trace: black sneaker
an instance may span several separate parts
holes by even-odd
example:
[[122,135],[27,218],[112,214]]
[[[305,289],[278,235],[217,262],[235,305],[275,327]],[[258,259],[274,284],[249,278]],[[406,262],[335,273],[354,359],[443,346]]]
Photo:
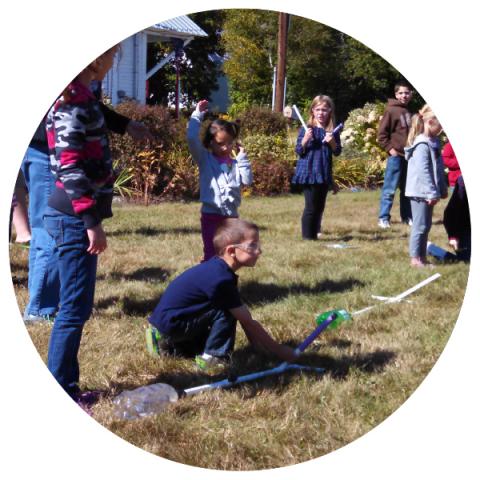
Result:
[[103,392],[93,390],[95,391],[88,391],[80,392],[74,396],[74,400],[88,415],[92,416],[93,412],[92,407],[97,403],[101,396],[102,396]]

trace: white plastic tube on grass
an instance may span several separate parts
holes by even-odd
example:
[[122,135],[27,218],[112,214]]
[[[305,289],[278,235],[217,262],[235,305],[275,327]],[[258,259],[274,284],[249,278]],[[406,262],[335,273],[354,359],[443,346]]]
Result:
[[378,304],[371,306],[365,308],[352,313],[352,316],[361,314],[374,308],[379,305],[385,304],[396,303],[402,301],[405,297],[409,295],[430,283],[439,278],[441,275],[440,273],[436,273],[421,282],[410,288],[398,295],[394,297],[375,297],[378,298],[384,298],[383,303]]

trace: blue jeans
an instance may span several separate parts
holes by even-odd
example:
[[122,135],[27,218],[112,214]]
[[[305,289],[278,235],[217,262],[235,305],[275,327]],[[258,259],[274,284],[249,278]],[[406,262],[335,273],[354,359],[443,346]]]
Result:
[[466,262],[470,262],[471,252],[471,240],[470,235],[465,235],[463,239],[462,237],[459,242],[459,249],[456,253],[452,253],[432,243],[427,247],[427,253],[435,258],[438,262],[457,262],[461,261]]
[[58,251],[58,263],[60,282],[60,308],[55,320],[51,333],[48,352],[48,368],[60,385],[73,397],[79,390],[78,386],[79,376],[78,352],[84,324],[90,316],[93,306],[97,264],[97,255],[92,255],[86,252],[89,244],[87,233],[82,220],[77,217],[64,214],[48,207],[44,217],[45,228],[54,240]]
[[58,309],[59,299],[59,284],[58,261],[55,243],[44,227],[43,217],[47,208],[47,201],[54,188],[54,178],[50,170],[48,154],[36,149],[29,147],[24,157],[21,168],[24,174],[29,194],[29,205],[28,209],[31,232],[31,237],[29,255],[29,270],[28,279],[29,301],[25,313],[35,315],[54,315]]
[[437,260],[441,262],[452,262],[457,261],[457,256],[454,254],[432,243],[431,244],[427,246],[427,253],[432,256]]
[[400,188],[400,215],[402,222],[408,222],[412,217],[410,203],[409,199],[405,195],[405,189],[407,169],[407,162],[402,156],[390,156],[387,161],[380,201],[379,218],[390,221],[391,216],[390,212],[392,208],[396,189]]
[[190,318],[176,322],[174,327],[166,336],[168,340],[181,350],[193,353],[202,353],[202,351],[213,356],[222,357],[229,355],[232,351],[234,347],[236,330],[236,319],[227,311],[213,309],[196,318]]
[[419,199],[419,200],[411,198],[411,208],[413,216],[413,221],[410,234],[409,251],[410,257],[422,258],[426,258],[427,252],[427,247],[428,235],[432,225],[433,211],[433,205],[428,205],[425,200]]

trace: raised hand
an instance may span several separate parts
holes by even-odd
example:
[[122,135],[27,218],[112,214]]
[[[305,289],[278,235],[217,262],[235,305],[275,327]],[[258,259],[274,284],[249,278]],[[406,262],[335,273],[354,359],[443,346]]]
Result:
[[200,100],[197,105],[197,107],[196,107],[199,112],[206,112],[208,109],[208,104],[209,104],[208,100]]

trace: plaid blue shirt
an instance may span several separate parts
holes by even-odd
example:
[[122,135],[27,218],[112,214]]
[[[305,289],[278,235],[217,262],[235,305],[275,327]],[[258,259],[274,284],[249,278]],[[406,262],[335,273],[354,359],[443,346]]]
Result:
[[313,127],[313,138],[303,148],[301,143],[306,131],[302,126],[299,132],[295,150],[298,156],[295,173],[292,179],[292,183],[299,184],[320,184],[325,183],[331,186],[332,182],[332,154],[338,156],[341,152],[340,133],[335,133],[334,136],[337,146],[334,152],[327,143],[322,143],[326,133],[323,128]]

